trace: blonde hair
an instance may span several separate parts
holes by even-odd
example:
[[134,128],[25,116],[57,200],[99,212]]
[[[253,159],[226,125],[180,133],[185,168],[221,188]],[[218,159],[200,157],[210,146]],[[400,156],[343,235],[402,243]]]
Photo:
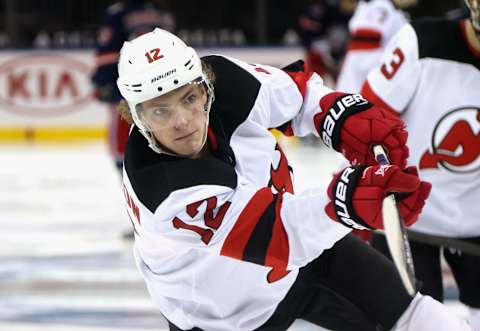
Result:
[[117,108],[117,110],[121,117],[123,119],[128,123],[131,125],[134,122],[133,119],[132,115],[131,115],[129,106],[127,102],[123,99],[122,99],[118,105]]
[[[134,123],[133,119],[128,103],[123,98],[118,105],[117,110],[120,115],[127,123],[132,124]],[[215,74],[213,70],[210,65],[202,61],[202,70],[205,75],[212,85],[215,81]]]

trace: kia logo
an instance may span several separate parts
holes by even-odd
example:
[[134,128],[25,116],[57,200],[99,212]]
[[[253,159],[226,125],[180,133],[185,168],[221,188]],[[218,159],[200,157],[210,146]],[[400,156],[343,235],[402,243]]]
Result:
[[89,76],[90,68],[82,62],[73,58],[57,54],[34,53],[10,59],[0,65],[0,109],[12,112],[19,115],[38,116],[54,116],[77,110],[87,102],[91,100],[92,93]]

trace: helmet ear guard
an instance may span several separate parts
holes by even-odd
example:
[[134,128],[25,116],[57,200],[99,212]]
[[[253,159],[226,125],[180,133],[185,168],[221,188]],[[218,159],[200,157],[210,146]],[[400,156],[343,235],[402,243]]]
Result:
[[167,31],[157,28],[152,31],[130,41],[125,42],[120,52],[118,67],[119,78],[117,80],[117,85],[123,98],[127,101],[134,122],[149,143],[150,147],[158,153],[172,154],[163,148],[143,123],[138,113],[137,106],[141,103],[168,93],[187,84],[205,84],[207,95],[206,113],[208,127],[208,114],[214,98],[213,86],[203,72],[201,60],[194,49],[186,45],[181,39]]

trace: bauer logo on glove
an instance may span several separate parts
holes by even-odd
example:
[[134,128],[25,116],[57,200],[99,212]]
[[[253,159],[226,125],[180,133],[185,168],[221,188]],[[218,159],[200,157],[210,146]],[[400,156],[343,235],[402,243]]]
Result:
[[416,167],[408,167],[403,170],[393,165],[386,166],[376,165],[367,167],[361,166],[347,167],[333,177],[328,189],[328,195],[331,200],[326,207],[326,211],[329,217],[340,222],[346,226],[357,229],[383,229],[383,220],[381,211],[383,199],[390,193],[395,193],[397,200],[397,206],[406,226],[409,226],[416,222],[431,189],[431,184],[420,180]]
[[340,139],[332,139],[333,136],[337,137],[340,133],[340,127],[344,120],[352,113],[362,111],[371,107],[371,104],[359,94],[354,94],[350,95],[344,95],[337,100],[328,111],[323,121],[321,138],[328,147],[338,150]]
[[315,123],[318,133],[326,145],[343,154],[353,165],[360,164],[374,165],[377,163],[372,152],[372,145],[383,145],[389,152],[388,156],[391,163],[404,169],[409,153],[406,143],[408,134],[403,121],[398,116],[368,102],[360,94],[346,94],[338,92],[326,94],[320,101],[320,106],[323,111],[315,116]]

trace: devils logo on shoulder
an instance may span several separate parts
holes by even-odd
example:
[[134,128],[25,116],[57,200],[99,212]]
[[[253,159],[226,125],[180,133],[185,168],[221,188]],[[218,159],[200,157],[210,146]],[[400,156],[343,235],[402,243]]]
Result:
[[431,148],[422,155],[419,166],[420,169],[428,169],[443,168],[449,171],[459,173],[467,173],[480,170],[480,108],[476,107],[463,107],[451,111],[444,115],[437,123],[433,131],[431,144]]

